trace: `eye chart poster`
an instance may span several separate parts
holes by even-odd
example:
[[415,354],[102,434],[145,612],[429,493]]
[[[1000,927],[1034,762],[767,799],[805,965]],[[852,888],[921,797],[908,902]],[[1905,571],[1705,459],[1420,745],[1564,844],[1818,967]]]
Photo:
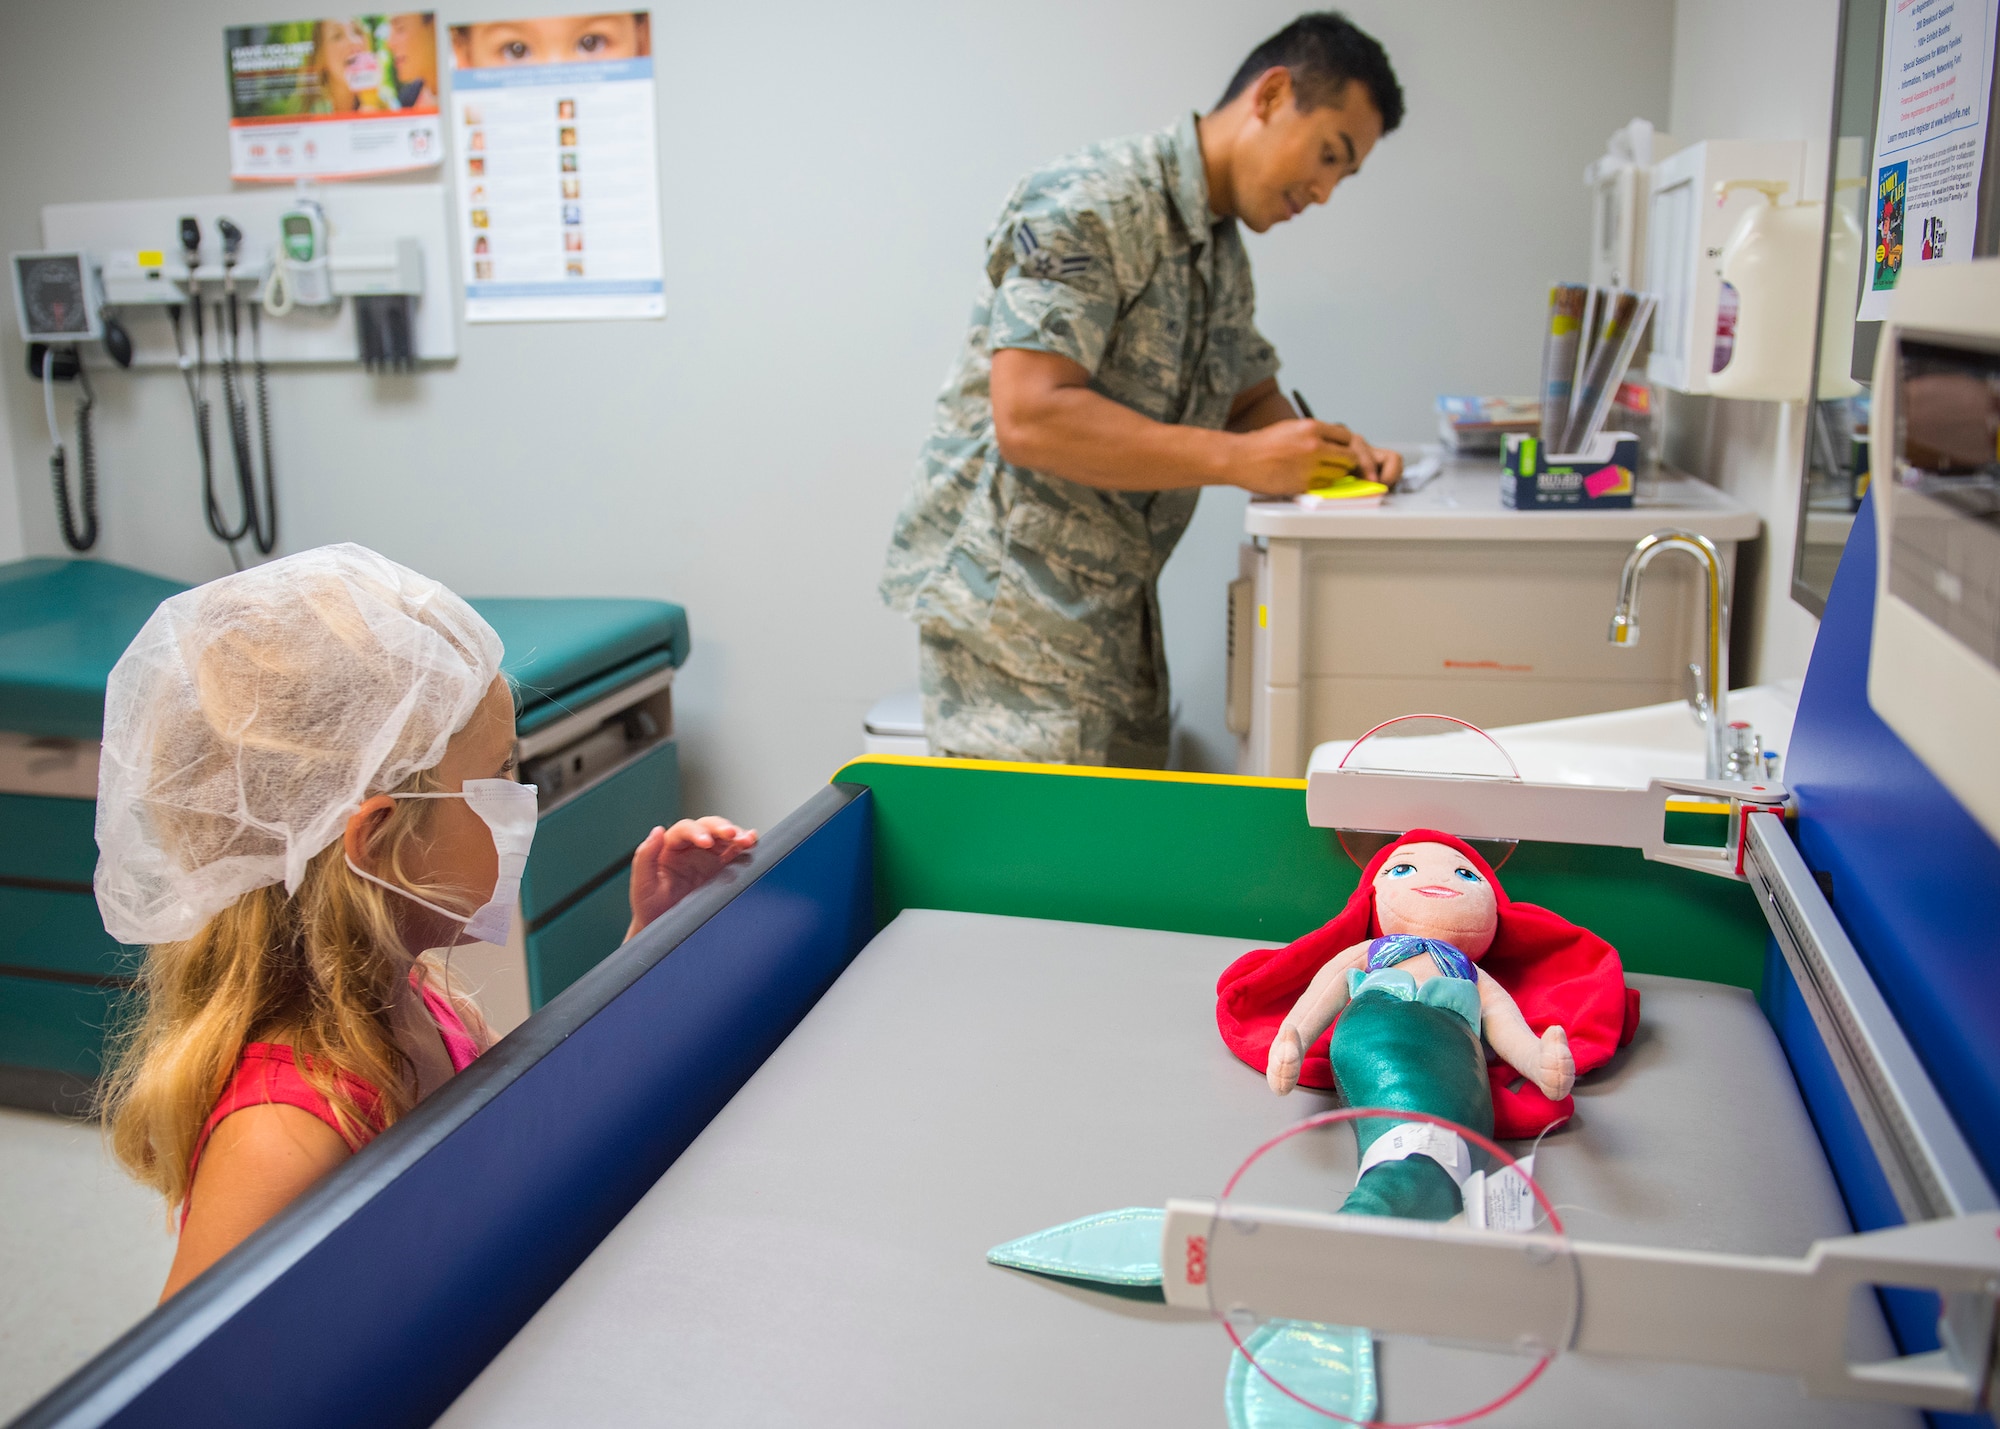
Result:
[[664,311],[655,130],[655,98],[648,11],[451,25],[453,164],[460,201],[467,322],[658,318]]
[[1865,322],[1887,318],[1890,296],[1904,271],[1929,264],[1966,261],[1971,257],[1986,129],[1999,0],[1890,0],[1886,15],[1875,149],[1868,194],[1867,278],[1858,317]]
[[306,177],[347,178],[434,166],[441,160],[437,36],[434,12],[405,12],[227,28],[225,43],[231,106],[231,178],[241,181],[288,181]]

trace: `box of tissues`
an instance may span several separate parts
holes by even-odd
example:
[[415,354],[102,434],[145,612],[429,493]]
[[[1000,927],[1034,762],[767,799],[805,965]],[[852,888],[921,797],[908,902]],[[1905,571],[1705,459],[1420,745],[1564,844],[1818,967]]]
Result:
[[1601,432],[1579,453],[1553,453],[1535,436],[1511,435],[1506,438],[1502,454],[1501,498],[1504,507],[1520,510],[1624,509],[1632,507],[1639,447],[1636,435],[1622,432]]

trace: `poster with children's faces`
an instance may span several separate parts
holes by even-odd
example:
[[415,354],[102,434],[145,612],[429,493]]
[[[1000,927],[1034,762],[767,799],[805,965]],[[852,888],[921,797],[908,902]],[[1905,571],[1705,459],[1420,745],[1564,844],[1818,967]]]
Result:
[[240,181],[290,181],[302,178],[348,178],[434,166],[441,161],[437,32],[434,12],[409,12],[231,27],[224,31],[230,100],[231,177]]
[[460,201],[467,322],[484,322],[662,317],[664,311],[650,15],[643,11],[451,25],[453,165]]

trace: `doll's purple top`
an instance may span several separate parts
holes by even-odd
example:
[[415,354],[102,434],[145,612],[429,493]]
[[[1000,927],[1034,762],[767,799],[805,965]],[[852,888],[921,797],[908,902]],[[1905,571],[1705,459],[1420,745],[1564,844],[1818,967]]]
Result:
[[1389,935],[1374,939],[1368,947],[1367,968],[1370,973],[1392,967],[1422,954],[1430,954],[1442,975],[1471,982],[1477,982],[1477,973],[1470,959],[1456,946],[1442,940],[1408,935]]

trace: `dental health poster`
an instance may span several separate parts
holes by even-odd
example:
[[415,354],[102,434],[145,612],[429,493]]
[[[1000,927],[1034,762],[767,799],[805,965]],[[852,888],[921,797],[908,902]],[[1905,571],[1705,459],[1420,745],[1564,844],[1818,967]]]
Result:
[[664,306],[649,13],[641,11],[451,26],[453,164],[460,201],[467,322],[660,318]]
[[1868,203],[1867,275],[1858,317],[1865,322],[1887,318],[1890,297],[1904,272],[1916,265],[1967,261],[1972,255],[1978,183],[1983,158],[1999,0],[1890,0],[1885,20],[1881,85]]
[[230,98],[231,177],[240,181],[289,181],[301,178],[347,178],[432,167],[441,161],[437,34],[434,12],[409,12],[226,28],[225,41]]

